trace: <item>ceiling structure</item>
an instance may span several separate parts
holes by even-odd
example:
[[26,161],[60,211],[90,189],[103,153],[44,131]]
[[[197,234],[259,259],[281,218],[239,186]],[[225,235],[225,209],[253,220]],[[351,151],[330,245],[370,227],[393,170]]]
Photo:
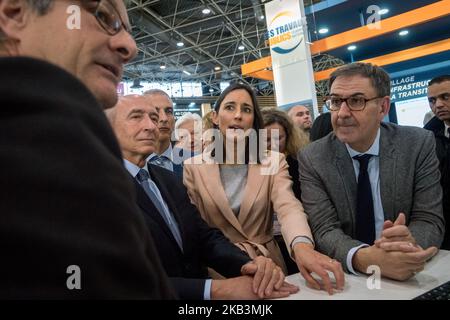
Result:
[[[169,82],[192,81],[203,82],[203,95],[217,95],[220,91],[220,81],[231,81],[240,79],[256,87],[260,95],[269,95],[273,93],[272,82],[251,78],[241,78],[241,65],[270,55],[270,51],[265,42],[266,23],[264,16],[264,0],[130,0],[128,12],[139,51],[138,56],[126,66],[124,77],[129,80],[139,80],[153,82]],[[396,0],[349,0],[304,0],[305,11],[307,15],[308,33],[312,42],[365,24],[369,15],[366,9],[373,4],[390,10],[382,18],[393,16],[438,1],[428,0],[400,1]],[[450,39],[450,16],[412,28],[409,35],[401,39],[395,34],[390,34],[359,44],[357,49],[351,53],[345,47],[312,57],[315,71],[325,70],[341,64],[373,57],[407,48],[412,48],[428,41]],[[322,82],[315,84],[319,94],[326,90],[326,85]],[[439,59],[450,59],[450,53],[439,54]],[[329,30],[327,34],[319,34],[318,30],[325,27]],[[428,63],[422,59],[421,64]],[[183,47],[177,44],[183,42]],[[393,72],[395,68],[390,67]]]
[[[258,87],[260,94],[272,94],[272,86],[270,82],[249,78],[243,79],[240,75],[241,64],[270,55],[269,47],[265,44],[264,35],[267,29],[264,14],[264,3],[259,0],[131,0],[128,8],[128,12],[139,51],[138,55],[125,69],[125,78],[131,80],[138,79],[152,82],[177,81],[198,81],[203,83],[207,92],[211,89],[215,92],[220,92],[220,81],[231,81],[239,79],[252,85]],[[304,0],[308,6],[321,0]],[[203,13],[203,9],[208,9],[209,13]],[[181,41],[183,46],[177,45]]]

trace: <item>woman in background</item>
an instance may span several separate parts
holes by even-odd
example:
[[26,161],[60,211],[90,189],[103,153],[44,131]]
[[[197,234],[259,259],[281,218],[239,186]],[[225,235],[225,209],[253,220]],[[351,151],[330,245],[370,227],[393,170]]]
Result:
[[[294,195],[291,187],[292,183],[284,155],[277,152],[258,153],[258,132],[263,126],[262,118],[253,89],[243,83],[235,83],[224,90],[216,102],[212,118],[218,130],[215,135],[215,140],[211,147],[209,159],[201,158],[193,163],[203,162],[201,165],[185,163],[184,170],[184,181],[192,202],[196,205],[202,216],[210,226],[217,227],[233,242],[253,258],[260,255],[269,257],[286,272],[282,255],[272,233],[273,213],[277,213],[285,243],[299,267],[300,271],[310,286],[320,290],[320,284],[309,274],[313,272],[320,276],[327,291],[332,295],[333,289],[327,270],[334,273],[338,289],[343,289],[344,277],[341,265],[336,261],[314,250],[314,244],[306,215],[300,202]],[[224,159],[219,158],[223,151]]]
[[[262,110],[262,113],[265,129],[267,129],[267,142],[269,150],[277,150],[286,156],[286,160],[289,166],[288,170],[292,181],[292,190],[299,201],[301,200],[301,193],[299,177],[297,154],[300,149],[307,145],[306,143],[302,143],[303,139],[300,139],[300,129],[294,125],[291,119],[286,112],[276,108],[267,108]],[[298,271],[297,265],[291,259],[284,243],[281,232],[281,227],[275,214],[273,224],[273,231],[274,237],[280,248],[289,274],[297,273]],[[273,130],[278,130],[278,139],[274,141],[277,145],[272,147],[271,140],[273,136]]]
[[301,201],[301,192],[300,188],[298,166],[297,153],[307,145],[300,138],[299,128],[294,125],[290,117],[285,112],[275,108],[269,108],[262,110],[262,114],[264,123],[264,127],[268,130],[267,133],[268,149],[272,149],[270,143],[273,129],[278,130],[279,139],[278,144],[278,151],[284,155],[289,166],[288,170],[293,182],[292,189],[297,199]]
[[174,128],[175,137],[178,141],[175,145],[176,147],[187,150],[190,150],[192,155],[198,154],[202,152],[202,118],[197,114],[187,112],[180,117],[176,122]]

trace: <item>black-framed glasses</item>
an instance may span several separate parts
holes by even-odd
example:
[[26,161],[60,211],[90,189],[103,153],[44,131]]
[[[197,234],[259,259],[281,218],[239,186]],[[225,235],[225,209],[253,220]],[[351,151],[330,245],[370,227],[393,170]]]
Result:
[[450,101],[450,93],[446,92],[441,94],[434,97],[429,97],[428,100],[430,107],[434,107],[438,99],[439,99],[445,102]]
[[[110,35],[115,35],[119,33],[122,29],[122,28],[126,31],[131,34],[131,30],[125,25],[118,11],[110,1],[106,0],[98,0],[96,5],[93,10],[89,10],[95,17],[98,22],[103,29]],[[87,2],[93,2],[92,1],[84,1]]]
[[340,110],[341,107],[343,102],[345,102],[350,110],[355,111],[362,111],[365,107],[367,103],[368,102],[375,99],[382,98],[379,96],[377,96],[373,98],[367,99],[362,96],[351,96],[347,98],[342,98],[335,96],[331,96],[325,101],[327,108],[331,111],[336,111]]

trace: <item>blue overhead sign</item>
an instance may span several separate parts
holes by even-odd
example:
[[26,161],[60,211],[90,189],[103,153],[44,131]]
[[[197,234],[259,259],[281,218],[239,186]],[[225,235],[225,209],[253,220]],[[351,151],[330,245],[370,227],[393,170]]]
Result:
[[428,82],[432,79],[429,77],[424,78],[419,75],[412,75],[410,76],[402,77],[391,80],[391,101],[396,102],[422,97],[427,95]]
[[450,65],[442,68],[430,70],[429,71],[406,74],[404,76],[392,78],[391,83],[391,102],[396,102],[414,99],[427,96],[427,92],[428,82],[433,78],[439,75],[450,74]]

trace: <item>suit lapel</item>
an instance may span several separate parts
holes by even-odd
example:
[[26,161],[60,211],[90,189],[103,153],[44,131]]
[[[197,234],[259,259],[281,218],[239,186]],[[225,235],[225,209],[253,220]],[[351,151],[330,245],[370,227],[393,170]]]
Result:
[[267,178],[270,176],[264,176],[260,173],[260,169],[261,169],[260,165],[254,164],[249,164],[248,167],[247,183],[246,184],[243,195],[239,214],[238,218],[241,223],[245,221],[250,213],[252,207],[259,193],[261,187],[265,178]]
[[386,129],[381,125],[380,132],[379,168],[380,182],[380,190],[382,203],[385,219],[395,220],[396,216],[394,210],[394,203],[396,199],[396,173],[395,175],[396,161],[395,148],[392,142],[392,138],[387,136]]
[[176,243],[176,241],[166,223],[163,219],[161,215],[155,206],[139,183],[133,178],[136,187],[137,193],[137,203],[142,210],[153,220],[157,222],[158,224],[164,231],[167,235],[169,237]]
[[183,179],[183,168],[182,164],[176,164],[172,162],[173,167],[173,171],[177,176],[178,177],[182,179]]
[[[137,194],[138,204],[151,218],[157,222],[171,240],[175,243],[177,248],[179,248],[178,243],[175,239],[165,220],[163,218],[155,206],[139,183],[134,179],[134,182],[137,186]],[[148,166],[151,178],[156,184],[164,200],[178,222],[178,226],[181,234],[181,238],[183,241],[183,247],[184,245],[184,231],[177,215],[173,209],[173,205],[170,199],[166,194],[164,189],[164,185],[160,183],[159,179],[151,170],[150,166]]]
[[[152,165],[148,165],[148,169],[152,180],[154,181],[158,188],[160,192],[162,197],[166,203],[170,211],[173,215],[178,225],[184,247],[186,241],[185,236],[184,224],[182,222],[181,216],[168,188],[167,183],[165,183],[164,179],[159,175],[158,171],[159,167]],[[163,222],[169,232],[172,239],[177,243],[172,233],[165,222],[164,220]]]
[[230,224],[243,235],[247,237],[241,226],[240,222],[238,220],[231,209],[229,202],[222,184],[218,164],[204,164],[198,167],[201,169],[199,170],[203,183],[208,188],[206,188],[211,198],[214,202],[219,210]]
[[350,212],[349,215],[352,222],[352,230],[356,230],[355,229],[356,205],[357,201],[356,197],[357,193],[357,182],[352,161],[344,144],[339,141],[334,136],[334,140],[335,154],[337,155],[335,163],[336,168],[339,173],[341,181],[344,187],[343,191],[347,200],[347,207]]

